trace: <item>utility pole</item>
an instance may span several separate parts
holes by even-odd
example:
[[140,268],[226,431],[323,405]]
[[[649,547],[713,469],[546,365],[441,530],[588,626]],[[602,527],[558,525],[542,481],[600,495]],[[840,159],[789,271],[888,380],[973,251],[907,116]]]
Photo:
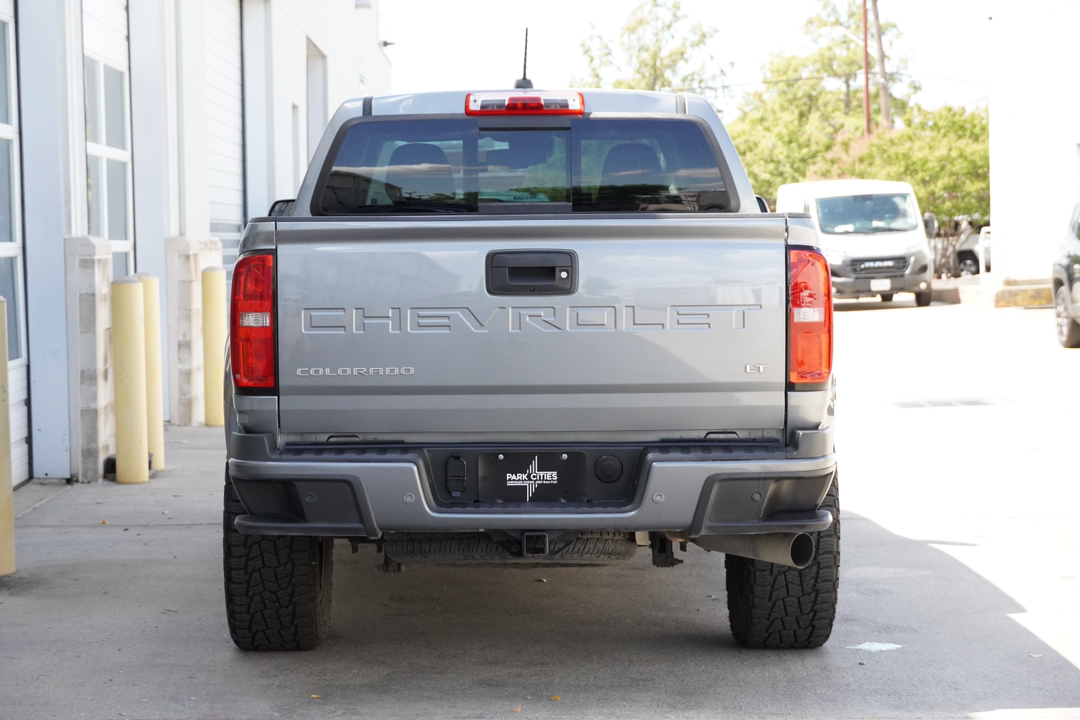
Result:
[[877,0],[872,0],[874,31],[876,42],[876,54],[883,128],[887,132],[892,129],[891,113],[884,54],[882,33],[880,24]]
[[868,23],[867,0],[862,0],[863,42],[863,63],[864,85],[863,99],[864,109],[864,135],[868,137],[871,133],[871,124],[869,90],[869,61],[868,38]]

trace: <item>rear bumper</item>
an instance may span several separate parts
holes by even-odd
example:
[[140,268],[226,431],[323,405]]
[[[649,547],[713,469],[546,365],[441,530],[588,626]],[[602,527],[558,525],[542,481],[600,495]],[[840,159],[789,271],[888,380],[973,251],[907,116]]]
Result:
[[[236,528],[246,534],[381,538],[385,532],[439,532],[589,530],[681,532],[692,538],[705,534],[808,532],[824,530],[832,523],[830,512],[818,509],[835,475],[836,461],[832,453],[800,458],[798,450],[772,447],[664,446],[645,449],[633,498],[625,507],[589,507],[586,503],[567,506],[554,503],[510,503],[497,507],[477,505],[451,508],[441,506],[433,495],[423,459],[406,448],[395,449],[329,448],[287,457],[232,457],[227,464],[235,489],[250,514],[237,517]],[[805,434],[804,449],[823,447],[831,438],[831,431]]]

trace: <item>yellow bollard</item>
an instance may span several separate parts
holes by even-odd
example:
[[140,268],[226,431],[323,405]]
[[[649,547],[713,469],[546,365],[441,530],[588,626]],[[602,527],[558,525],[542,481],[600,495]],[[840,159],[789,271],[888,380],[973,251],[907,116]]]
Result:
[[151,455],[151,470],[158,471],[165,469],[165,456],[161,343],[159,279],[150,273],[138,273],[135,277],[139,278],[143,288],[144,300],[147,412],[148,432],[148,450]]
[[226,273],[222,267],[206,268],[202,273],[202,291],[204,374],[205,422],[207,426],[224,426],[224,388],[225,354],[227,330],[226,297]]
[[7,364],[8,352],[7,315],[5,298],[0,297],[0,577],[15,573],[14,514],[10,428],[8,372]]
[[149,480],[148,460],[147,415],[146,349],[144,328],[143,285],[137,277],[126,277],[112,283],[112,327],[116,433],[116,477],[118,483],[140,483]]

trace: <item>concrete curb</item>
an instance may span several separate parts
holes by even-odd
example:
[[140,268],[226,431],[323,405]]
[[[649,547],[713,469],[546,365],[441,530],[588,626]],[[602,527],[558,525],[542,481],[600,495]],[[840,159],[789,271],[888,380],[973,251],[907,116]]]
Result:
[[1053,304],[1052,290],[1049,282],[1038,280],[995,280],[992,275],[983,276],[977,275],[957,278],[939,278],[932,281],[932,301],[950,304],[962,304],[985,308],[1020,307],[1047,307]]
[[959,304],[961,300],[959,289],[958,287],[939,287],[933,286],[931,294],[932,298],[932,302],[940,302],[950,304]]
[[932,301],[958,305],[961,301],[960,288],[979,285],[981,276],[965,276],[956,278],[935,278],[931,281],[932,295]]
[[1019,307],[1042,307],[1053,306],[1053,294],[1050,284],[1004,286],[992,285],[988,286],[974,285],[958,288],[960,303],[986,308]]

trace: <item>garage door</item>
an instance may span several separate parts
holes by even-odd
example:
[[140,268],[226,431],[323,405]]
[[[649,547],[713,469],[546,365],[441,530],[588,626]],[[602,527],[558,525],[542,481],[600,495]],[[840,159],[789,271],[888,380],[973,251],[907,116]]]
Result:
[[235,262],[236,252],[245,220],[244,205],[244,183],[240,0],[207,0],[205,21],[207,62],[206,67],[208,142],[209,217],[211,234],[222,241],[224,263],[228,268]]

